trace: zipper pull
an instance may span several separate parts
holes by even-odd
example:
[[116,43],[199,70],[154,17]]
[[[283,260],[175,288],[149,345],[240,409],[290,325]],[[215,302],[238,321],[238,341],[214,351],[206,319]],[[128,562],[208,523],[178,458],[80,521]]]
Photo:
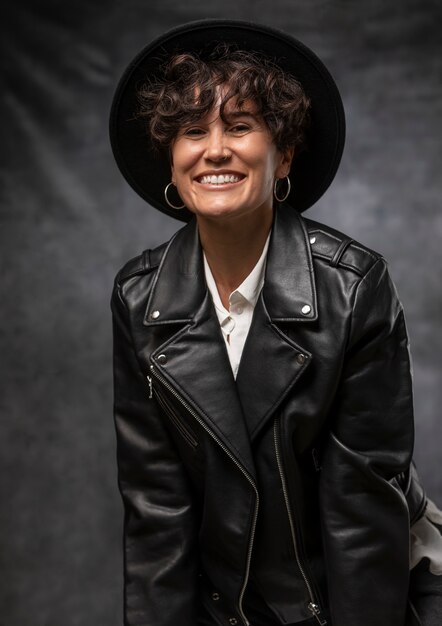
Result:
[[323,619],[320,615],[321,612],[319,607],[316,603],[312,602],[308,603],[308,608],[317,620],[320,626],[325,626],[327,625],[327,621]]
[[152,399],[153,395],[153,387],[152,378],[149,376],[146,377],[148,382],[149,388],[149,394],[148,398],[151,399]]

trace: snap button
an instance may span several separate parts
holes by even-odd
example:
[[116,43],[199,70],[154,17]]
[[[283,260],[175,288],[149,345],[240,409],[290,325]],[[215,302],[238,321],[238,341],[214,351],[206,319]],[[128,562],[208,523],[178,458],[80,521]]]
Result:
[[316,237],[314,236],[313,235],[310,239],[310,244],[314,244],[316,241]]
[[154,319],[158,319],[160,315],[160,311],[156,310],[150,314],[150,318],[156,320]]
[[311,306],[307,304],[303,306],[301,310],[304,315],[308,314],[311,310]]
[[234,617],[230,617],[229,619],[229,623],[231,626],[235,626],[238,622],[236,618]]
[[211,597],[214,601],[218,601],[220,597],[218,592],[213,592]]
[[164,354],[160,354],[157,358],[158,363],[162,364],[166,364],[167,362],[167,356]]
[[297,362],[302,365],[303,364],[305,363],[307,356],[301,353],[298,353],[296,357]]

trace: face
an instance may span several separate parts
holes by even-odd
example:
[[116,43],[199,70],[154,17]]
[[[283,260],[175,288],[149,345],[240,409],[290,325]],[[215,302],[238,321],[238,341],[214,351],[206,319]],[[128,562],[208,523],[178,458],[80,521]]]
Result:
[[283,155],[276,147],[264,122],[256,113],[256,108],[251,102],[238,109],[232,99],[225,108],[226,122],[221,119],[218,104],[204,117],[196,123],[182,128],[171,146],[172,166],[172,180],[187,208],[200,218],[217,219],[271,211],[273,202],[273,187],[275,178],[282,178],[289,173],[292,154]]

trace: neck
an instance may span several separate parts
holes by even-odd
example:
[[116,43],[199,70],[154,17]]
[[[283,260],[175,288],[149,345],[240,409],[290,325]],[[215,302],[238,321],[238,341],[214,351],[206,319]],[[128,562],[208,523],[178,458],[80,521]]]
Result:
[[225,308],[229,309],[229,295],[240,285],[253,269],[260,257],[272,224],[273,214],[270,210],[263,215],[246,219],[237,219],[228,221],[216,220],[209,220],[198,217],[198,225],[200,240],[217,287],[222,302]]

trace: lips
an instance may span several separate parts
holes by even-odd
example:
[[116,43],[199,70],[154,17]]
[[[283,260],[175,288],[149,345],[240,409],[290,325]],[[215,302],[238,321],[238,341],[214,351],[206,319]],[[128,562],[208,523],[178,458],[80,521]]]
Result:
[[196,178],[196,181],[201,184],[205,184],[220,185],[226,184],[237,183],[245,177],[243,174],[233,173],[224,173],[222,174],[205,174],[200,176]]

